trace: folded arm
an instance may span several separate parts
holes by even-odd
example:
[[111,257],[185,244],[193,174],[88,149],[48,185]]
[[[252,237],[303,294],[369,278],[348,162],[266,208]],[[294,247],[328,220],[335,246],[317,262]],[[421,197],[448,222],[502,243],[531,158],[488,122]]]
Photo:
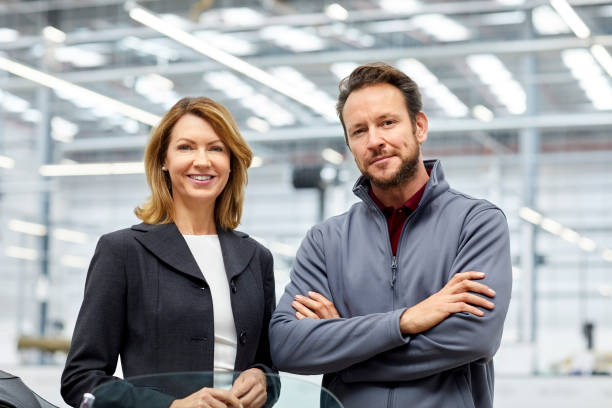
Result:
[[[499,209],[486,209],[466,220],[462,233],[460,245],[450,273],[450,277],[467,270],[485,271],[485,278],[479,281],[496,291],[494,297],[490,299],[494,304],[494,309],[482,310],[482,315],[466,311],[455,312],[430,329],[410,335],[411,339],[408,344],[386,351],[346,369],[341,374],[344,382],[375,381],[407,381],[422,378],[473,362],[486,362],[490,360],[498,348],[501,340],[503,325],[510,301],[512,279],[508,229],[504,214]],[[418,313],[414,313],[411,318],[418,318]],[[410,307],[403,317],[409,316]]]

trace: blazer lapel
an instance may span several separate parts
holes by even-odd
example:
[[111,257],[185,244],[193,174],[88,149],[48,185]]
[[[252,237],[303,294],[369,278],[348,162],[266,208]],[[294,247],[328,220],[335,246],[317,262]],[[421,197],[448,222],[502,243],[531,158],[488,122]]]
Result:
[[143,223],[132,226],[132,229],[147,232],[136,237],[137,240],[155,256],[162,261],[180,272],[205,282],[204,277],[197,264],[186,242],[174,223],[152,225]]
[[251,240],[247,239],[249,235],[236,231],[223,229],[217,226],[217,230],[223,257],[224,264],[229,281],[244,271],[248,265],[255,252],[256,244]]

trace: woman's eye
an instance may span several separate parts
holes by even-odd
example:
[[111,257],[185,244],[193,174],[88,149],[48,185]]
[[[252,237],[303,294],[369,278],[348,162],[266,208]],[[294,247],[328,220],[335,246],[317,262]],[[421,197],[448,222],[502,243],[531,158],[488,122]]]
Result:
[[178,150],[189,150],[191,146],[184,144],[177,146]]
[[211,149],[213,151],[219,152],[223,152],[224,150],[225,149],[221,146],[212,146]]

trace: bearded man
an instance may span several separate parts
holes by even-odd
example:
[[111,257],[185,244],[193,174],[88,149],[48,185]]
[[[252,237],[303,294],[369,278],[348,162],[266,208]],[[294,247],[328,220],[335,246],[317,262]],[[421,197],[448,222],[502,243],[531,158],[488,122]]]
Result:
[[[390,66],[378,63],[358,67],[340,83],[337,110],[344,129],[346,142],[362,175],[352,190],[361,200],[346,212],[313,227],[304,239],[296,256],[288,284],[270,323],[271,354],[274,364],[281,370],[300,374],[324,374],[323,385],[336,395],[344,407],[465,407],[488,408],[493,406],[493,357],[499,346],[511,291],[511,265],[507,222],[501,210],[487,201],[470,197],[448,187],[439,160],[422,160],[421,145],[427,140],[428,120],[424,112],[417,84],[405,74]],[[330,402],[322,397],[321,406]]]

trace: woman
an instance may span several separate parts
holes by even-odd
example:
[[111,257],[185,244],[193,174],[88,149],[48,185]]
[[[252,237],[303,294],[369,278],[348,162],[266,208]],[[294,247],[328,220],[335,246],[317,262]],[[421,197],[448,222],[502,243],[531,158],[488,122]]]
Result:
[[[62,396],[69,405],[77,406],[83,394],[91,391],[100,384],[111,381],[118,398],[146,401],[146,406],[181,408],[195,406],[211,407],[240,406],[258,408],[277,399],[278,384],[267,384],[265,373],[272,373],[267,328],[275,303],[273,261],[270,252],[245,234],[233,230],[240,222],[248,168],[253,154],[240,134],[233,118],[223,106],[207,98],[183,98],[170,109],[153,132],[145,153],[146,176],[153,195],[134,212],[144,223],[102,236],[99,241],[87,275],[84,298],[76,324],[61,384]],[[231,389],[204,388],[180,400],[154,390],[135,387],[112,376],[119,356],[125,377],[167,372],[192,371],[241,371]]]

